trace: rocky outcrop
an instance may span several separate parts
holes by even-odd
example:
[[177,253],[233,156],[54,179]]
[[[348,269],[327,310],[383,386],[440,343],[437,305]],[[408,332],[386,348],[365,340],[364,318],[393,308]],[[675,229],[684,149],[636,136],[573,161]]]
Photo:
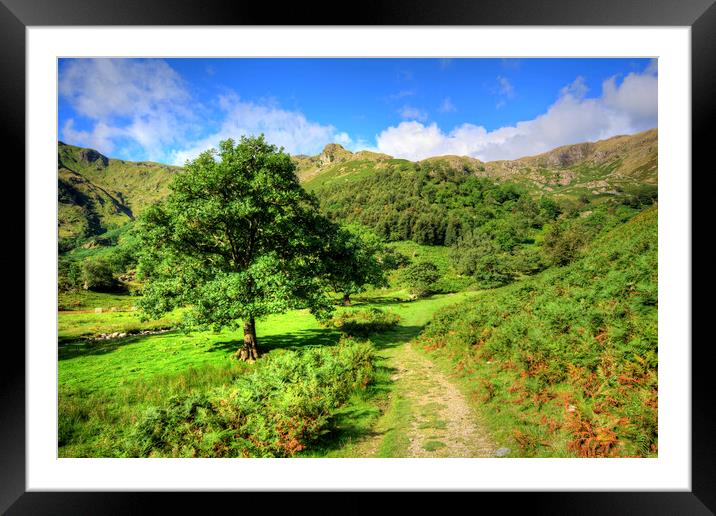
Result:
[[108,166],[109,162],[108,158],[97,151],[93,149],[83,149],[79,152],[79,156],[82,161],[88,164],[93,164],[99,168],[104,168]]
[[352,157],[353,153],[347,150],[339,144],[332,143],[325,146],[319,157],[320,166],[325,166],[325,165],[341,161],[346,161]]

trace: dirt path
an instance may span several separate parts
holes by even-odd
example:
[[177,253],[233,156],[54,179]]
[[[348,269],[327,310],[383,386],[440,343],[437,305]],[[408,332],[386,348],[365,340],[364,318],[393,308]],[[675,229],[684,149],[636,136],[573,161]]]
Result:
[[410,341],[385,352],[386,364],[394,370],[391,380],[394,382],[390,405],[376,426],[376,432],[356,445],[357,456],[383,456],[415,458],[424,457],[492,457],[497,447],[482,428],[476,415],[459,389],[427,358],[414,349]]
[[414,350],[411,343],[406,343],[396,355],[397,379],[396,388],[408,402],[411,414],[410,420],[408,457],[489,457],[494,453],[495,448],[488,436],[479,426],[474,413],[464,396],[431,361]]

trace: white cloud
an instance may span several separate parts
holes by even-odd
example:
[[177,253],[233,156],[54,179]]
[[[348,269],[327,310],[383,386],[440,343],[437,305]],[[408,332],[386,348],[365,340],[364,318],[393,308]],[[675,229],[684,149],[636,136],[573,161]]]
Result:
[[206,149],[218,146],[219,141],[231,138],[238,141],[242,135],[256,135],[263,133],[268,141],[292,154],[318,154],[326,143],[335,142],[347,145],[353,141],[346,132],[339,132],[332,126],[309,121],[301,112],[284,110],[274,104],[266,105],[243,101],[234,93],[221,96],[219,103],[223,111],[223,117],[220,127],[217,131],[185,148],[172,152],[170,158],[172,163],[182,165],[189,159],[193,158]]
[[615,76],[603,82],[601,96],[597,98],[586,98],[587,89],[583,78],[579,77],[561,90],[557,101],[543,114],[533,119],[490,131],[481,126],[466,123],[446,132],[439,128],[435,123],[427,125],[414,121],[403,122],[397,126],[387,128],[376,137],[376,146],[379,151],[398,157],[410,159],[423,159],[430,156],[452,154],[472,156],[486,161],[498,159],[511,159],[540,153],[562,145],[606,138],[618,134],[633,133],[657,126],[657,79],[651,65],[643,74],[630,73],[618,85]]
[[625,77],[620,85],[615,84],[617,78],[613,77],[604,82],[603,95],[605,105],[620,111],[627,112],[634,118],[648,120],[656,116],[656,107],[658,100],[657,76],[653,74],[640,74],[630,73]]
[[187,99],[188,95],[183,85],[182,79],[166,62],[159,60],[149,60],[135,61],[124,59],[82,59],[68,62],[62,71],[59,82],[59,93],[67,99],[78,114],[94,119],[102,119],[112,115],[129,116],[150,114],[156,110],[159,105],[170,104]]
[[427,120],[428,116],[427,112],[413,106],[405,105],[397,111],[401,117],[401,118],[415,120],[423,121]]
[[59,81],[59,94],[67,100],[77,114],[91,120],[92,130],[75,130],[75,119],[69,118],[63,127],[62,137],[76,144],[94,147],[105,153],[112,152],[120,139],[128,146],[139,146],[148,159],[159,159],[163,157],[166,146],[181,144],[192,134],[192,121],[194,116],[188,105],[190,96],[181,77],[165,61],[152,59],[139,61],[124,59],[80,59],[67,62],[61,71]]
[[458,111],[456,107],[450,98],[451,97],[448,97],[444,98],[438,109],[438,111],[442,113],[454,112]]
[[114,138],[125,136],[124,131],[118,128],[109,126],[101,121],[97,123],[92,131],[75,130],[73,119],[68,119],[63,126],[62,131],[62,137],[69,142],[80,145],[98,149],[105,153],[110,153],[115,149]]
[[146,159],[182,164],[208,148],[217,146],[220,140],[230,138],[237,140],[243,135],[265,134],[268,141],[292,153],[316,154],[325,144],[333,142],[349,145],[353,142],[347,132],[339,132],[332,126],[309,121],[301,112],[281,109],[276,99],[267,98],[255,103],[243,101],[233,92],[219,97],[215,102],[218,112],[192,98],[181,76],[163,60],[93,59],[67,61],[60,72],[59,91],[78,116],[85,117],[90,122],[88,128],[78,129],[78,122],[73,118],[67,119],[61,129],[61,138],[69,143],[91,147],[108,154],[120,149],[133,152],[135,159]]

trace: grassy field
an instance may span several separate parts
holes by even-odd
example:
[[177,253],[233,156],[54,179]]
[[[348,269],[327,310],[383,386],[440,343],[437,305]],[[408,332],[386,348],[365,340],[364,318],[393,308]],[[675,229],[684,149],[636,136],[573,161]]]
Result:
[[[554,457],[656,456],[658,448],[657,425],[657,318],[656,248],[657,208],[652,207],[625,223],[607,227],[578,260],[566,266],[552,268],[505,287],[478,291],[470,279],[455,274],[448,248],[399,242],[389,244],[413,262],[432,261],[441,273],[435,296],[413,301],[400,283],[400,274],[392,274],[390,288],[373,290],[352,297],[353,306],[336,308],[337,314],[377,309],[400,317],[397,325],[367,336],[376,357],[367,383],[332,403],[330,412],[320,416],[309,446],[271,443],[257,449],[260,454],[289,451],[292,457],[402,457],[414,452],[410,439],[416,417],[438,432],[446,422],[424,413],[428,405],[416,403],[420,382],[395,381],[396,364],[405,363],[406,345],[423,355],[457,385],[487,428],[487,438],[515,450],[513,456]],[[199,408],[239,385],[262,389],[263,380],[248,380],[260,372],[264,358],[252,365],[231,359],[242,339],[242,330],[182,332],[179,328],[181,309],[155,321],[142,321],[136,308],[137,296],[78,292],[61,294],[58,318],[59,454],[64,457],[132,456],[123,444],[150,413],[173,415],[182,405],[170,406],[176,398]],[[310,350],[325,354],[344,340],[338,328],[322,325],[306,310],[297,310],[256,321],[259,346],[269,357]],[[202,440],[182,444],[183,448],[162,448],[158,456],[203,456],[213,449],[204,442],[222,436],[219,415],[209,421],[189,421],[187,432],[200,432]],[[442,454],[450,442],[435,439],[424,442],[419,453]],[[100,335],[117,332],[129,335],[108,340],[95,339]],[[277,367],[294,367],[285,361]]]
[[[116,456],[119,452],[116,445],[145,410],[178,393],[202,392],[213,388],[230,385],[239,376],[250,373],[255,366],[235,361],[231,357],[243,336],[241,330],[216,332],[207,331],[185,334],[177,330],[151,335],[138,335],[98,342],[76,339],[114,330],[125,331],[131,328],[145,329],[164,324],[171,326],[179,320],[178,313],[162,322],[141,323],[137,312],[118,312],[86,313],[78,310],[59,313],[59,364],[60,456]],[[371,293],[355,297],[351,310],[375,307],[400,315],[400,324],[395,328],[371,337],[378,354],[374,379],[367,389],[356,393],[347,404],[336,412],[333,430],[303,455],[349,457],[356,453],[352,445],[370,429],[387,403],[390,390],[390,371],[383,365],[387,354],[393,348],[415,337],[437,309],[464,299],[467,294],[439,295],[424,300],[407,302],[405,292],[393,291],[386,295]],[[332,346],[338,343],[341,335],[337,329],[322,326],[306,311],[294,311],[256,322],[260,347],[270,354],[277,351]],[[95,296],[88,304],[100,304],[105,307],[122,306],[125,301],[115,295]]]

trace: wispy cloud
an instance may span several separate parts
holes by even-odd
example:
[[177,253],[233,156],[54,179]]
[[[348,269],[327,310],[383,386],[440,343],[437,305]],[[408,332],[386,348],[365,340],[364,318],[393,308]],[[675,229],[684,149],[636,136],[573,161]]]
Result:
[[98,148],[105,152],[112,152],[118,143],[141,148],[148,159],[161,159],[166,146],[181,145],[194,135],[195,110],[189,108],[190,95],[181,77],[163,60],[83,59],[66,62],[59,79],[59,94],[67,100],[77,114],[89,120],[93,128],[85,130],[75,130],[76,121],[72,118],[67,119],[62,129],[62,137],[77,144]]
[[442,102],[438,108],[438,111],[442,113],[456,112],[457,110],[456,106],[455,106],[450,97],[445,97]]
[[408,105],[404,105],[397,111],[402,118],[406,119],[424,121],[428,119],[428,113],[425,111],[413,106]]
[[498,97],[495,106],[497,110],[505,106],[507,102],[515,97],[515,88],[508,78],[503,76],[497,76],[495,85],[492,89],[493,94]]
[[376,146],[379,151],[398,157],[410,159],[423,159],[430,156],[452,154],[472,156],[483,160],[512,159],[522,156],[537,154],[565,144],[602,139],[618,134],[628,134],[657,126],[657,79],[655,69],[651,66],[641,73],[630,73],[619,83],[616,76],[603,81],[601,97],[587,99],[584,79],[579,77],[573,82],[562,88],[556,101],[542,114],[533,119],[489,131],[482,126],[466,123],[446,132],[434,123],[426,125],[416,120],[402,122],[397,126],[387,128],[376,137]]
[[507,98],[513,98],[515,93],[514,87],[513,86],[509,79],[503,76],[497,76],[498,88],[498,94]]
[[387,99],[391,101],[402,99],[406,97],[414,96],[416,91],[412,90],[402,90],[392,94],[388,95]]
[[441,58],[443,59],[439,59],[438,64],[441,70],[446,70],[450,68],[454,65],[454,60],[451,58]]
[[83,59],[67,62],[60,74],[59,93],[69,102],[76,114],[88,120],[88,128],[79,128],[75,118],[66,119],[61,129],[61,137],[70,143],[95,148],[108,155],[121,148],[125,156],[130,150],[135,159],[145,159],[181,164],[210,147],[216,147],[221,139],[264,133],[270,142],[283,147],[290,153],[318,153],[326,143],[335,142],[347,145],[352,143],[350,136],[332,126],[311,121],[301,112],[282,109],[277,98],[268,98],[255,102],[244,101],[234,92],[228,92],[204,104],[192,98],[181,77],[163,60]]
[[522,60],[517,58],[503,58],[501,61],[501,65],[503,69],[512,71],[516,71],[520,69],[522,64]]
[[325,125],[308,120],[304,114],[298,111],[291,111],[280,108],[275,103],[261,104],[242,100],[236,93],[230,93],[221,97],[219,101],[222,110],[221,125],[217,131],[195,142],[189,147],[177,150],[171,153],[171,163],[182,164],[187,160],[195,157],[207,148],[216,147],[220,141],[229,138],[237,140],[243,135],[255,135],[263,133],[268,141],[293,154],[318,154],[325,144],[332,142],[348,145],[352,143],[351,137],[345,132],[341,132],[331,125]]

